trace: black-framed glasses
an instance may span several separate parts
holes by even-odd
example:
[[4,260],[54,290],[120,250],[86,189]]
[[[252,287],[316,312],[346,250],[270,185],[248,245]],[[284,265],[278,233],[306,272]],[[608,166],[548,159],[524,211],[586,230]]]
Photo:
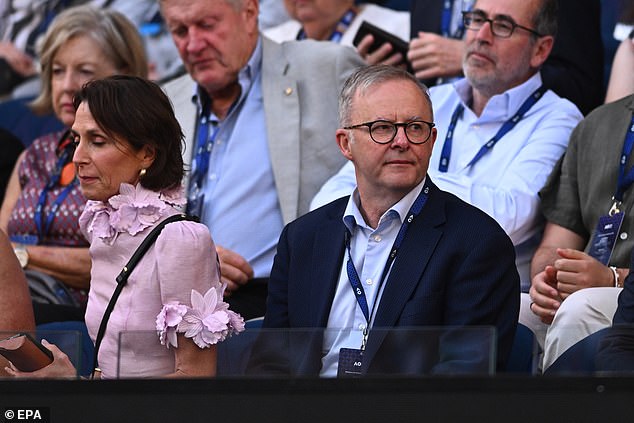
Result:
[[487,22],[490,23],[492,33],[496,36],[502,38],[507,38],[511,37],[516,28],[522,29],[540,38],[542,35],[533,29],[520,25],[508,18],[501,17],[497,17],[493,19],[489,19],[486,15],[478,11],[466,11],[461,13],[463,14],[463,21],[465,28],[476,31],[481,29]]
[[399,127],[403,127],[406,137],[411,144],[423,144],[428,140],[436,123],[421,120],[399,123],[383,120],[377,120],[370,122],[366,122],[354,125],[344,127],[344,129],[358,129],[362,127],[368,127],[371,139],[378,144],[387,144],[393,141],[395,137]]

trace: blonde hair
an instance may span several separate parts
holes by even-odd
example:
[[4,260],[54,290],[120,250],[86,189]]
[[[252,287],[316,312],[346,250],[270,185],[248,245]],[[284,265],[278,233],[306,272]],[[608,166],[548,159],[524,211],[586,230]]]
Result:
[[40,94],[30,105],[33,111],[39,114],[44,114],[52,112],[52,74],[53,60],[60,47],[73,38],[79,36],[87,36],[96,42],[105,56],[120,73],[148,78],[148,64],[142,39],[136,27],[123,15],[117,11],[106,9],[100,9],[87,5],[68,8],[58,15],[49,27],[39,48],[41,71],[42,89]]

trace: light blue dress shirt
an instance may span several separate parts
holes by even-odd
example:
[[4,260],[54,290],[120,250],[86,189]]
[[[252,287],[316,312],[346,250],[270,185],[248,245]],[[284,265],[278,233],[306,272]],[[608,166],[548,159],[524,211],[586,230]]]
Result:
[[[350,245],[351,256],[364,289],[370,313],[370,328],[374,319],[386,280],[381,284],[381,277],[390,252],[403,222],[426,182],[424,180],[382,215],[376,229],[370,227],[364,220],[359,209],[359,196],[356,188],[350,198],[344,213],[343,222],[352,235]],[[323,352],[321,376],[334,378],[337,374],[339,352],[341,348],[359,349],[362,343],[363,335],[367,322],[352,290],[346,269],[349,254],[346,252],[329,316],[323,344]]]
[[[209,170],[203,184],[204,200],[201,219],[209,228],[215,244],[236,252],[246,259],[254,269],[254,277],[268,277],[271,269],[276,245],[283,226],[283,222],[268,149],[267,134],[261,82],[262,44],[260,38],[249,62],[240,72],[238,78],[242,90],[240,96],[230,109],[225,119],[219,122],[218,132],[210,156]],[[202,91],[199,87],[197,99],[199,110],[202,110]],[[209,118],[213,122],[219,119],[212,113]],[[210,136],[215,132],[210,129]]]

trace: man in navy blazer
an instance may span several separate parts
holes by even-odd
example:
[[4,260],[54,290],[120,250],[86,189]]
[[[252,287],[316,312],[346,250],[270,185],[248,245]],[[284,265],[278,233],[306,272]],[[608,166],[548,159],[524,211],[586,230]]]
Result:
[[[512,243],[500,226],[484,212],[437,188],[426,174],[430,156],[436,136],[431,103],[426,88],[407,72],[389,66],[369,66],[359,70],[346,81],[339,102],[341,128],[336,131],[337,143],[344,156],[355,164],[357,187],[352,196],[339,199],[304,216],[287,225],[281,235],[271,273],[264,328],[326,328],[324,336],[311,336],[301,341],[287,340],[268,349],[264,341],[255,346],[250,368],[268,369],[272,349],[291,348],[285,363],[276,362],[276,369],[298,374],[319,374],[323,376],[354,374],[350,367],[359,366],[362,373],[453,373],[478,372],[476,368],[486,357],[486,339],[477,335],[457,332],[456,327],[486,326],[496,328],[496,368],[503,369],[510,351],[517,323],[519,304],[519,282]],[[387,333],[384,328],[416,328],[443,327],[448,329],[437,339],[417,342],[403,332]]]

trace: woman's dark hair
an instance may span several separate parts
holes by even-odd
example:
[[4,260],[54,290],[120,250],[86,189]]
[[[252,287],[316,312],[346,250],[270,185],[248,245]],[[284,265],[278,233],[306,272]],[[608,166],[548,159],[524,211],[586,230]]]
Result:
[[168,98],[157,84],[136,76],[118,75],[88,82],[73,99],[76,110],[82,102],[86,103],[95,121],[106,134],[115,139],[127,141],[134,151],[139,151],[145,146],[151,146],[155,151],[155,160],[140,180],[141,185],[145,188],[156,191],[177,187],[181,183],[184,173],[182,156],[183,134]]

